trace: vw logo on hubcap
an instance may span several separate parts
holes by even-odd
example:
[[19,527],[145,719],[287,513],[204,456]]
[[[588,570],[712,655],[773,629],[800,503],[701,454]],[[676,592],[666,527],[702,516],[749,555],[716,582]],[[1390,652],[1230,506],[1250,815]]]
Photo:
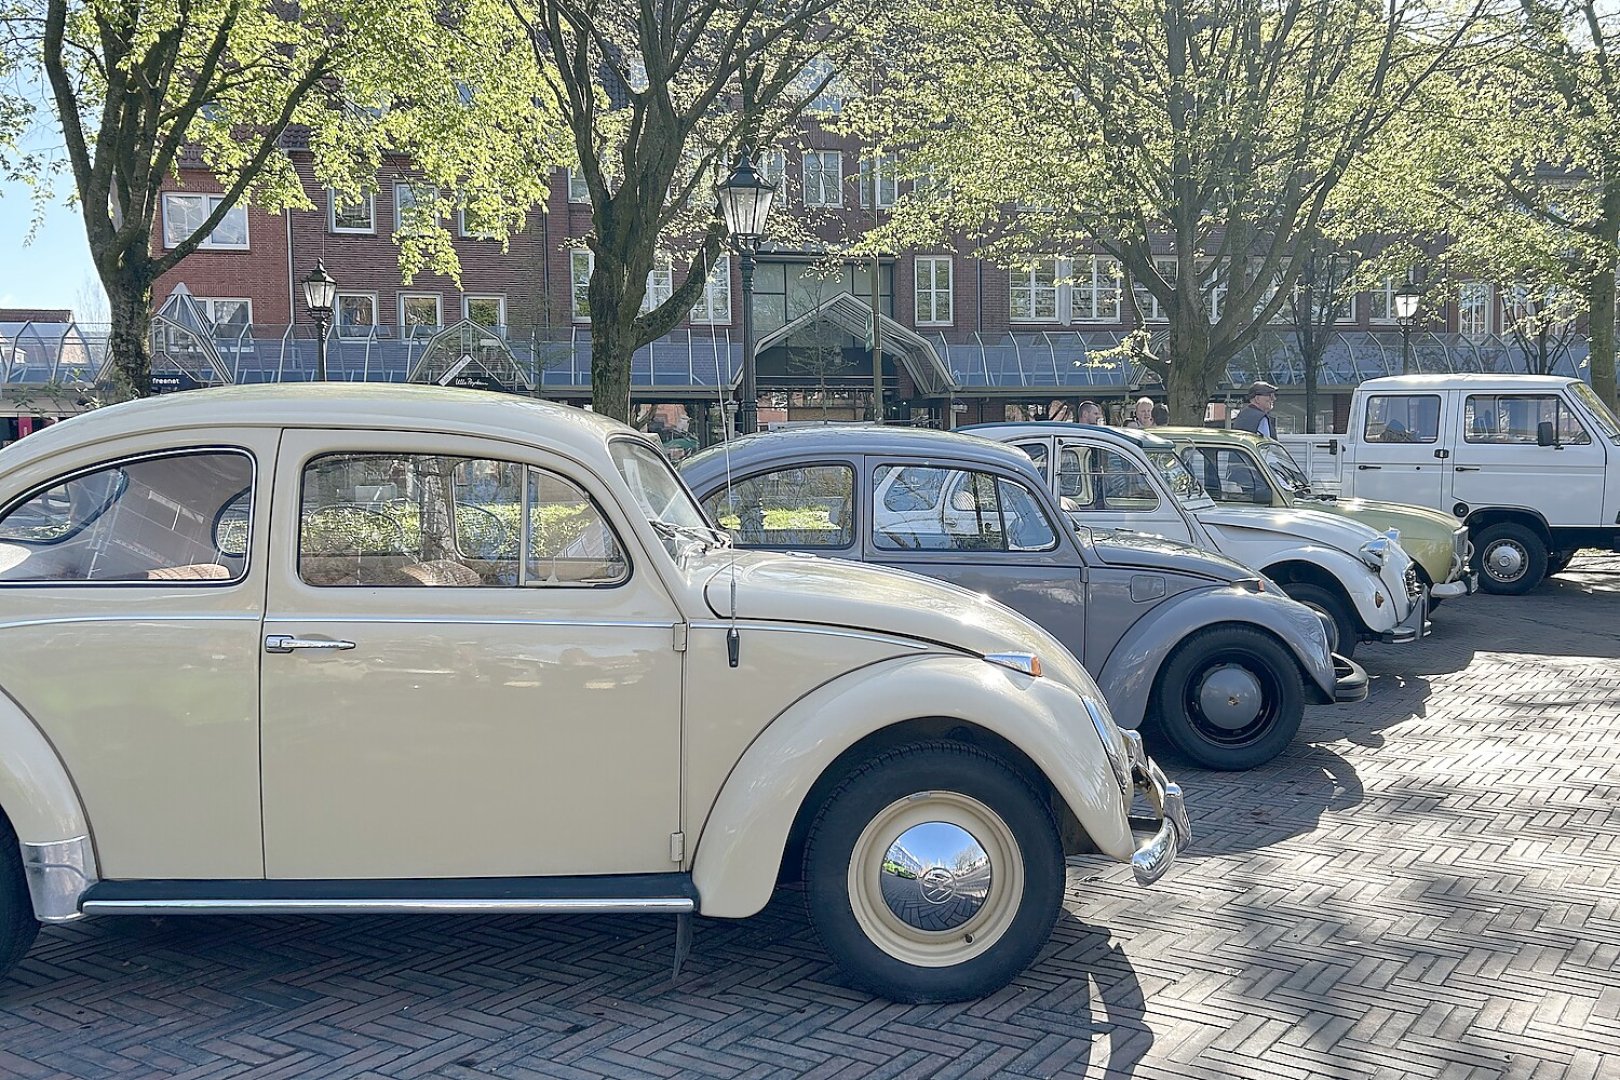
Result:
[[937,905],[947,903],[956,896],[956,879],[954,874],[946,868],[936,866],[925,872],[920,879],[920,894],[925,902]]

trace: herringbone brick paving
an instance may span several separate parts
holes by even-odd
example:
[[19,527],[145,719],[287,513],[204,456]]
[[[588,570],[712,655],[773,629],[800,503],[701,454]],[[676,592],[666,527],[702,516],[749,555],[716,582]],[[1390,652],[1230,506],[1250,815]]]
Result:
[[1303,741],[1268,767],[1236,776],[1172,767],[1188,790],[1199,841],[1157,888],[1139,890],[1123,866],[1074,859],[1067,910],[1038,964],[997,996],[970,1004],[913,1008],[875,1000],[844,987],[809,932],[797,893],[783,892],[761,917],[738,923],[699,920],[694,957],[678,984],[670,981],[671,921],[640,918],[299,918],[102,920],[47,930],[20,971],[0,983],[0,1077],[318,1078],[905,1077],[1483,1078],[1620,1079],[1620,557],[1585,554],[1568,573],[1526,599],[1475,597],[1444,606],[1431,639],[1411,647],[1365,647],[1362,658],[1375,680],[1368,703],[1312,711]]

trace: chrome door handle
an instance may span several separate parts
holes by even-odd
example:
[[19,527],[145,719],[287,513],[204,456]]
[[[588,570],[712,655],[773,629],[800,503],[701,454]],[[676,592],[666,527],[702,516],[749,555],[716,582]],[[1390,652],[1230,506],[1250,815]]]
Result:
[[1456,472],[1463,472],[1480,471],[1481,467],[1460,465],[1454,467]]
[[267,635],[264,642],[265,651],[272,653],[289,653],[299,650],[341,651],[355,648],[355,642],[343,640],[303,639],[288,635]]
[[1358,470],[1366,471],[1367,470],[1379,470],[1383,466],[1363,464],[1357,466]]

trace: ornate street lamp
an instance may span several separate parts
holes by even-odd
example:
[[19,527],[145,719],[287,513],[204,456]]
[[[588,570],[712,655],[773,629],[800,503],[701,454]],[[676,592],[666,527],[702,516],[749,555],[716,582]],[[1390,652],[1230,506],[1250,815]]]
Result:
[[325,270],[323,261],[318,260],[316,268],[301,280],[301,284],[308,311],[317,328],[317,381],[326,381],[326,329],[332,314],[337,284]]
[[757,393],[752,308],[753,277],[755,260],[763,236],[775,189],[753,166],[748,149],[744,146],[730,175],[716,188],[720,209],[741,262],[743,336],[742,383],[738,425],[741,434],[751,434],[757,430]]
[[1409,282],[1401,287],[1394,295],[1395,314],[1402,331],[1402,375],[1411,373],[1410,331],[1418,313],[1421,295],[1417,286]]

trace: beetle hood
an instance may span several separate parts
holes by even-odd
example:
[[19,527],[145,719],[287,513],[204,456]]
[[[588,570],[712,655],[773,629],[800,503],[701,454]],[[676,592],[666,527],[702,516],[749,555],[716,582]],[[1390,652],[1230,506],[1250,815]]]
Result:
[[1254,572],[1233,560],[1179,541],[1142,533],[1111,530],[1082,530],[1082,537],[1090,531],[1090,547],[1100,561],[1114,567],[1147,569],[1162,572],[1199,575],[1223,582],[1230,582],[1255,577]]
[[1369,526],[1346,517],[1303,508],[1273,508],[1218,505],[1196,511],[1195,515],[1202,525],[1229,533],[1235,541],[1244,539],[1243,533],[1253,540],[1256,533],[1270,534],[1281,540],[1303,541],[1334,548],[1355,556],[1364,544],[1383,534]]
[[709,575],[704,594],[711,611],[723,618],[731,617],[733,559],[735,555],[736,615],[744,630],[748,621],[813,624],[855,631],[872,631],[932,642],[981,655],[1001,652],[1032,653],[1040,658],[1045,675],[1100,701],[1100,692],[1078,661],[1057,639],[1032,621],[994,600],[936,579],[888,568],[803,554],[720,549],[701,557],[706,566],[693,566],[695,572]]

